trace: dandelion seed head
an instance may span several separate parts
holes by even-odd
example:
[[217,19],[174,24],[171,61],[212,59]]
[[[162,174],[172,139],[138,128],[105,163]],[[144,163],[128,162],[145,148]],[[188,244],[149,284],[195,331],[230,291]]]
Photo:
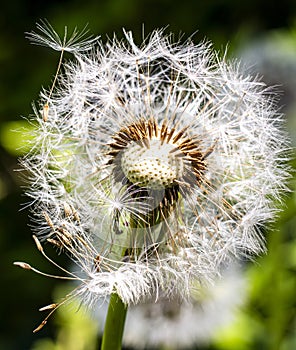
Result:
[[[39,124],[31,153],[22,162],[30,174],[30,185],[27,192],[32,200],[34,219],[36,223],[35,234],[43,241],[48,241],[71,256],[81,272],[77,278],[82,284],[74,291],[90,305],[116,291],[126,304],[137,303],[148,295],[156,299],[160,289],[168,296],[179,295],[186,299],[192,288],[192,280],[208,283],[219,276],[222,267],[243,256],[253,256],[265,250],[262,227],[270,222],[277,210],[275,204],[285,190],[289,171],[286,162],[289,143],[282,127],[282,119],[273,106],[271,92],[261,83],[240,73],[239,65],[222,58],[206,43],[175,43],[161,31],[155,31],[139,47],[134,41],[130,32],[124,32],[125,38],[120,41],[115,37],[105,43],[99,40],[82,42],[76,33],[71,40],[58,39],[52,27],[42,25],[42,36],[31,34],[35,41],[53,48],[72,51],[74,60],[65,64],[62,75],[58,75],[53,90],[41,92],[40,113],[36,107],[36,117]],[[44,105],[48,106],[44,119]]]
[[[209,344],[215,337],[218,332],[230,326],[235,319],[239,310],[245,301],[247,281],[242,276],[240,269],[235,269],[223,273],[223,279],[219,279],[214,285],[209,286],[198,293],[191,293],[191,301],[181,301],[175,298],[171,300],[160,297],[157,302],[149,300],[140,305],[132,306],[128,312],[123,340],[125,345],[134,347],[138,349],[151,348],[156,349],[160,347],[167,347],[171,349],[191,349],[193,346]],[[104,315],[104,306],[99,310],[102,320]]]

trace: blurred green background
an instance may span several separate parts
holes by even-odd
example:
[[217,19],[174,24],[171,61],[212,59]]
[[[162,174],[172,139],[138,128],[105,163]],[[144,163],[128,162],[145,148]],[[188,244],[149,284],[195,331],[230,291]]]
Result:
[[[66,24],[71,30],[76,26],[81,29],[88,23],[90,33],[112,36],[114,32],[121,36],[123,27],[134,31],[135,37],[141,39],[143,30],[148,33],[155,28],[166,27],[175,34],[185,33],[184,38],[196,31],[195,40],[210,39],[218,50],[222,51],[228,46],[228,56],[239,57],[268,83],[277,86],[282,95],[279,102],[287,116],[287,123],[294,146],[296,138],[296,2],[292,0],[251,0],[243,2],[235,0],[169,0],[111,0],[57,1],[10,0],[1,4],[0,23],[0,60],[1,64],[0,97],[0,238],[1,257],[0,349],[11,350],[37,349],[42,350],[93,350],[89,344],[74,340],[78,336],[77,329],[81,329],[83,339],[94,340],[94,331],[87,322],[80,326],[79,321],[72,322],[78,327],[71,330],[55,315],[42,331],[33,336],[32,330],[43,317],[37,309],[52,302],[53,294],[59,282],[53,279],[45,278],[17,268],[11,264],[17,260],[26,261],[44,271],[55,273],[54,269],[40,256],[32,241],[26,205],[27,199],[23,193],[23,181],[18,171],[17,157],[22,155],[23,150],[19,148],[23,133],[17,132],[25,123],[21,118],[32,113],[31,102],[37,99],[41,86],[49,86],[56,68],[59,54],[49,49],[30,45],[24,33],[33,30],[37,21],[46,18],[61,35]],[[268,255],[257,259],[257,263],[248,266],[246,273],[250,281],[247,296],[242,309],[236,316],[234,323],[209,342],[209,346],[198,346],[199,349],[221,349],[225,350],[270,349],[291,350],[296,349],[296,234],[296,208],[295,181],[291,180],[292,192],[287,197],[280,217],[273,232],[267,233]],[[74,309],[72,314],[66,314],[70,319],[76,315]],[[55,338],[56,346],[49,340]],[[64,334],[61,338],[61,328]]]

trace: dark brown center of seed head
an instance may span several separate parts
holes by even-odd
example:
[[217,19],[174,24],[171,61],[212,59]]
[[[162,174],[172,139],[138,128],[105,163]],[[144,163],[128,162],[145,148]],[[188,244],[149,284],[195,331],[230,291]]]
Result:
[[153,190],[168,189],[178,186],[181,192],[185,194],[195,185],[200,185],[203,179],[203,175],[206,168],[205,159],[211,152],[211,150],[203,154],[200,149],[200,140],[196,137],[191,137],[187,135],[187,128],[177,131],[174,127],[170,129],[165,121],[159,127],[154,117],[147,120],[142,119],[135,123],[123,128],[116,134],[113,137],[114,142],[110,144],[111,151],[108,153],[112,157],[109,163],[115,164],[114,173],[116,180],[121,181],[129,182],[140,187],[149,188]]

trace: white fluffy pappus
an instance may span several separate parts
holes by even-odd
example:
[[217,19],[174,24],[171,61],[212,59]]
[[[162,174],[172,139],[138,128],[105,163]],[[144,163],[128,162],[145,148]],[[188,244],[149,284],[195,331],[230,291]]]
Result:
[[[77,32],[71,40],[55,41],[58,36],[50,26],[45,26],[40,34],[32,33],[32,40],[58,50],[71,52],[75,58],[63,65],[52,89],[41,93],[40,109],[35,107],[35,120],[38,124],[32,150],[23,160],[23,164],[30,174],[27,194],[32,198],[33,212],[36,223],[35,233],[41,240],[50,242],[69,254],[77,266],[77,275],[70,276],[82,282],[72,293],[81,297],[89,306],[116,291],[125,304],[137,303],[148,296],[157,298],[159,289],[167,296],[181,296],[187,299],[197,282],[206,283],[219,276],[222,267],[232,264],[233,259],[255,255],[264,251],[263,226],[272,220],[277,210],[275,203],[285,189],[289,170],[286,164],[288,143],[287,136],[282,129],[282,119],[273,106],[271,93],[263,84],[239,73],[239,65],[220,57],[208,43],[172,42],[172,35],[166,35],[160,30],[154,31],[140,46],[136,45],[130,32],[125,32],[122,41],[114,38],[104,43],[100,39],[77,42]],[[36,237],[38,248],[45,254]]]

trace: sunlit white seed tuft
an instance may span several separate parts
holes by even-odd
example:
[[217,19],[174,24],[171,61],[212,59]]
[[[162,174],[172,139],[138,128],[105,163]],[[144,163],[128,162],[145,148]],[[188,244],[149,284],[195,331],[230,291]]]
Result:
[[[86,304],[92,305],[116,291],[125,304],[139,303],[147,295],[157,299],[160,288],[165,293],[164,297],[179,296],[186,299],[191,293],[192,281],[210,282],[214,280],[224,267],[232,263],[234,258],[253,256],[264,251],[263,226],[272,220],[276,211],[275,204],[286,187],[289,170],[286,164],[289,144],[286,134],[281,127],[282,119],[273,106],[270,93],[261,83],[240,73],[239,66],[222,58],[206,43],[195,44],[191,41],[175,43],[161,31],[154,31],[141,46],[137,46],[130,33],[124,33],[126,39],[119,41],[115,38],[106,43],[87,40],[81,43],[75,31],[71,39],[58,39],[55,31],[46,24],[39,34],[31,33],[33,41],[59,50],[73,53],[75,59],[67,64],[54,80],[53,87],[41,93],[40,112],[35,108],[37,123],[36,137],[32,143],[32,151],[22,162],[30,174],[30,187],[27,192],[34,205],[33,211],[36,223],[37,248],[45,255],[41,242],[46,241],[67,252],[77,265],[77,276],[70,273],[68,278],[77,280],[81,283],[72,294],[80,295]],[[30,266],[18,264],[25,268]]]

